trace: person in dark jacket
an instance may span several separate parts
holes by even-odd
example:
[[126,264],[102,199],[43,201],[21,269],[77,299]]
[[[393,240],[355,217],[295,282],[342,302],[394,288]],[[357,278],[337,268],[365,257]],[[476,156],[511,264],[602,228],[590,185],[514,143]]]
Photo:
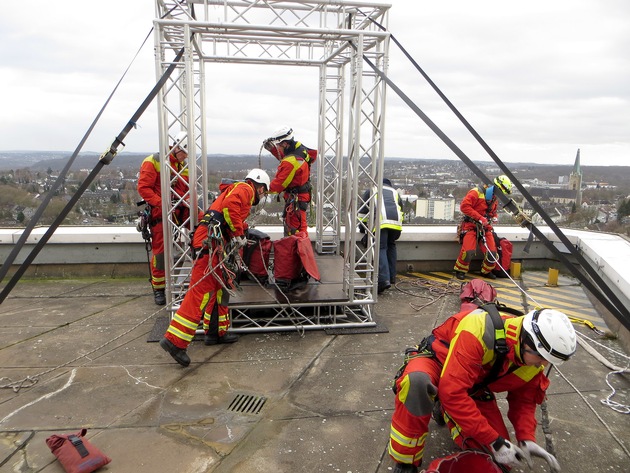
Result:
[[[397,191],[393,188],[390,180],[386,178],[383,179],[381,208],[380,209],[380,238],[379,257],[378,280],[378,292],[379,294],[391,287],[396,281],[396,275],[397,253],[396,242],[399,238],[401,234],[403,221],[402,200]],[[363,222],[367,218],[368,208],[367,203],[371,192],[377,193],[377,188],[366,190],[362,197],[364,204],[359,210],[359,217]]]

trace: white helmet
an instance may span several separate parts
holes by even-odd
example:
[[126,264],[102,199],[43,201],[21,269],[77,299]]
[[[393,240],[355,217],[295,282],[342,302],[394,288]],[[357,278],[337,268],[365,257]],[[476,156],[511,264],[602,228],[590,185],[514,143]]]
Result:
[[187,137],[187,132],[185,131],[181,131],[174,137],[173,147],[178,146],[182,149],[186,151],[187,151],[188,142]]
[[265,144],[269,143],[272,145],[276,145],[283,141],[289,140],[293,140],[293,129],[287,126],[285,126],[276,130],[269,138],[265,140]]
[[250,179],[255,182],[259,184],[264,184],[266,187],[267,192],[270,186],[270,180],[269,176],[265,171],[261,169],[256,168],[253,169],[247,174],[246,179]]
[[556,365],[560,365],[576,352],[576,336],[574,328],[566,315],[559,311],[552,309],[540,309],[529,312],[524,318],[523,326],[526,336],[527,344],[531,343],[533,348],[545,359],[549,362]]

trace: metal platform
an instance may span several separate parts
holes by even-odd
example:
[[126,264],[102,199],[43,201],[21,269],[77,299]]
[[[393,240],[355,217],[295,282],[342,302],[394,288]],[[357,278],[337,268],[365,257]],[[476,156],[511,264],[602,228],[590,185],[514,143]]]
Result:
[[332,328],[341,328],[368,327],[377,325],[372,316],[371,305],[364,302],[360,305],[351,302],[343,283],[343,257],[334,255],[314,255],[320,272],[321,281],[309,280],[305,286],[291,291],[283,291],[272,283],[264,285],[252,280],[243,280],[236,295],[231,297],[229,306],[232,325],[231,331],[242,332],[309,330]]

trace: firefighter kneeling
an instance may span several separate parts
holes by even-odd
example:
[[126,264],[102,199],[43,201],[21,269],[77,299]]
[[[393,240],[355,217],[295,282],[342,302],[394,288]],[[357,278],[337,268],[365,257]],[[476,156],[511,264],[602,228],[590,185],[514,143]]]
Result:
[[[408,362],[400,370],[393,387],[396,393],[388,451],[396,464],[394,473],[417,472],[422,460],[429,422],[432,415],[439,424],[448,424],[453,439],[460,448],[467,450],[479,450],[493,456],[496,463],[511,468],[525,460],[531,467],[531,456],[537,456],[546,460],[553,472],[558,472],[560,468],[555,457],[536,444],[536,407],[543,402],[549,382],[543,371],[549,363],[559,365],[571,357],[577,348],[575,330],[566,316],[557,310],[547,309],[533,311],[524,316],[515,317],[500,313],[505,332],[504,355],[499,354],[495,342],[495,329],[490,314],[480,308],[470,312],[461,312],[449,318],[415,349],[407,353]],[[494,395],[498,392],[507,392],[508,417],[514,427],[517,443],[512,443]]]

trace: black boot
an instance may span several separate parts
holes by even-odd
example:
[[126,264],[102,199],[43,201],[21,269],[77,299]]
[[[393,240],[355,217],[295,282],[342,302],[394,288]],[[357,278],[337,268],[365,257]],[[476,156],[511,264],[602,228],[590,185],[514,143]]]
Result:
[[165,338],[162,338],[159,343],[162,348],[173,357],[176,362],[185,367],[189,366],[191,361],[185,349],[178,348],[169,340]]
[[419,468],[412,464],[410,464],[396,463],[396,465],[392,473],[418,473],[418,469]]
[[219,344],[233,343],[238,341],[239,337],[238,335],[227,332],[223,336],[219,337],[218,335],[214,334],[207,333],[204,338],[204,344],[208,346]]
[[496,275],[492,272],[484,273],[486,272],[480,272],[481,276],[492,280],[496,279]]
[[436,423],[440,426],[442,426],[446,425],[446,422],[445,422],[443,413],[440,400],[436,398],[432,412],[432,417]]
[[460,271],[454,271],[454,273],[457,279],[462,280],[466,279],[465,278],[465,273]]
[[166,303],[165,290],[163,289],[158,289],[154,290],[154,301],[156,305],[165,305]]
[[233,343],[238,341],[238,335],[226,332],[223,336],[219,337],[218,332],[218,307],[216,303],[212,311],[208,330],[205,335],[204,340],[204,344],[208,346],[219,344],[229,343]]

